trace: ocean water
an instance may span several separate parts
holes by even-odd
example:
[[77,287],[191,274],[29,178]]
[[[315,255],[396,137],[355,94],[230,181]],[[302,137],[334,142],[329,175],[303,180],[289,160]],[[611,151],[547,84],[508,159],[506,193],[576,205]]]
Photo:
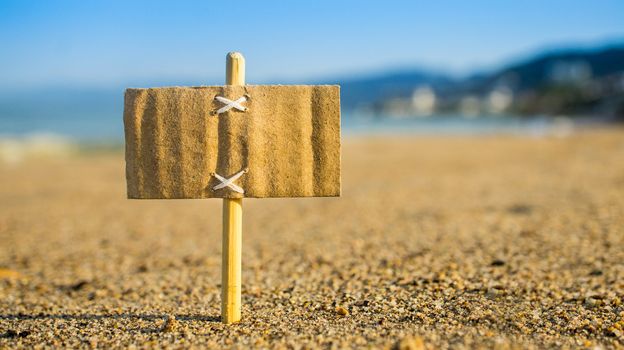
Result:
[[567,132],[574,128],[574,123],[572,119],[561,117],[556,118],[543,116],[524,117],[511,115],[499,116],[478,115],[474,116],[452,115],[436,115],[425,117],[402,117],[384,116],[366,117],[346,113],[342,119],[342,129],[344,134],[405,134],[428,135],[471,135],[494,134],[508,134],[541,135]]
[[6,118],[0,117],[0,138],[14,138],[27,137],[33,135],[53,135],[80,142],[123,142],[123,122],[121,116],[80,116],[62,115],[52,117],[46,116],[38,117]]
[[[343,113],[341,120],[342,135],[395,134],[441,135],[471,135],[505,133],[538,135],[565,131],[574,126],[571,120],[562,118],[533,117],[527,118],[512,116],[499,117],[487,116],[473,116],[469,118],[459,115],[433,116],[428,117],[398,118],[387,116],[366,117],[350,113]],[[122,143],[124,139],[122,113],[93,113],[86,115],[71,113],[61,113],[34,115],[15,117],[0,116],[0,138],[15,138],[28,137],[34,135],[52,135],[74,141],[79,142],[112,143]]]

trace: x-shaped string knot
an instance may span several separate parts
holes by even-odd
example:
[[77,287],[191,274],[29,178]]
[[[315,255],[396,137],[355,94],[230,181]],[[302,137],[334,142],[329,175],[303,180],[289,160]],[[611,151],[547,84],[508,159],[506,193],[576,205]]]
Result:
[[210,174],[222,182],[213,187],[214,191],[227,187],[231,189],[236,192],[243,194],[244,190],[233,182],[239,178],[244,174],[248,172],[247,168],[240,171],[234,175],[229,178],[226,178],[218,174],[214,173]]
[[241,111],[245,111],[248,109],[244,106],[240,103],[247,101],[246,95],[241,97],[236,100],[231,100],[227,98],[220,96],[216,96],[215,99],[226,105],[218,109],[216,113],[219,114],[223,113],[233,108],[234,108]]

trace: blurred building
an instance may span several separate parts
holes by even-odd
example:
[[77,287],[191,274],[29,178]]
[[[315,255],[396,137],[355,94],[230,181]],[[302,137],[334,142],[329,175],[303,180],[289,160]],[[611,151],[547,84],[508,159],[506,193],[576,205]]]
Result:
[[491,91],[488,95],[486,101],[487,107],[487,111],[491,114],[501,114],[507,112],[513,103],[513,93],[511,89],[504,86],[500,86]]
[[459,104],[458,112],[466,117],[475,117],[481,114],[481,100],[478,96],[474,95],[469,95],[461,97]]
[[433,89],[430,86],[426,85],[418,88],[413,91],[411,99],[411,104],[412,110],[415,116],[428,116],[432,115],[435,111],[436,105],[436,95]]

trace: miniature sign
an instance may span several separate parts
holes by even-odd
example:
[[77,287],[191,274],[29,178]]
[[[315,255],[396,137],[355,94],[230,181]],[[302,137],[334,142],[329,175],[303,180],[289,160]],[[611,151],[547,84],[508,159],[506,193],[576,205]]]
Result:
[[340,196],[340,110],[338,86],[245,86],[245,59],[239,52],[230,52],[226,57],[226,86],[180,87],[141,89],[126,89],[124,119],[126,142],[126,172],[128,197],[142,199],[223,198],[222,273],[221,319],[225,324],[241,321],[242,198],[334,196]]
[[327,85],[312,86],[260,85],[236,86],[173,87],[126,90],[124,114],[126,145],[126,169],[128,197],[137,199],[307,197],[340,196],[340,116],[339,87]]

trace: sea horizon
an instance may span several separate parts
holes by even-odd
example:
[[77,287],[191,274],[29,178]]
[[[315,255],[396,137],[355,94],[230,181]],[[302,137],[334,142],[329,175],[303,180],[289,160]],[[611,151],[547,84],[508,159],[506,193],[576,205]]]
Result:
[[[380,135],[395,135],[399,134],[418,135],[468,135],[511,134],[539,136],[555,133],[561,134],[579,128],[612,124],[609,118],[597,116],[589,117],[546,116],[486,115],[435,114],[428,116],[415,116],[365,115],[349,112],[343,112],[341,120],[341,132],[345,136]],[[14,118],[0,117],[0,139],[24,140],[29,139],[53,139],[82,144],[120,144],[124,142],[123,115],[119,114],[94,117],[81,117],[60,114],[54,117],[30,117]]]

